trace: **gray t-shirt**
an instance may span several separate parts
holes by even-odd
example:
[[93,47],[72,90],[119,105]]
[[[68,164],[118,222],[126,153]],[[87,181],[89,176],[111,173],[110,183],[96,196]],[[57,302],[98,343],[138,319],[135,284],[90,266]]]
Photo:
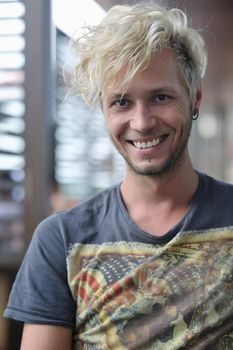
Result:
[[203,174],[199,174],[199,186],[186,213],[179,223],[162,237],[156,237],[140,229],[130,218],[121,198],[119,185],[112,187],[74,208],[61,211],[50,216],[39,225],[35,232],[16,279],[4,315],[23,322],[61,325],[73,328],[74,340],[74,349],[102,350],[111,349],[115,350],[134,349],[152,350],[200,349],[207,350],[233,349],[233,186],[216,180]]

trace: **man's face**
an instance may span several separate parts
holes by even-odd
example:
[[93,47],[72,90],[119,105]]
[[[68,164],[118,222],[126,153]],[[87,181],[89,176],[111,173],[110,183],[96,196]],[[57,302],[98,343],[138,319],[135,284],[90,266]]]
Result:
[[107,129],[114,145],[124,158],[127,164],[127,168],[137,174],[144,175],[161,175],[173,171],[183,163],[187,157],[187,143],[190,135],[191,125],[191,118],[192,108],[198,106],[200,101],[194,101],[192,106],[186,87],[180,78],[176,60],[174,53],[168,50],[165,50],[160,53],[155,54],[147,69],[136,74],[124,90],[120,90],[113,87],[107,89],[103,92],[102,101],[102,105],[106,120]]

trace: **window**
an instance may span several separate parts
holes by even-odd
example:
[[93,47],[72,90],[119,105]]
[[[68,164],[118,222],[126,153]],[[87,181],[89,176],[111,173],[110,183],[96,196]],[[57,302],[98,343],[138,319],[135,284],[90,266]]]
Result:
[[25,60],[25,56],[24,52],[25,46],[25,23],[24,19],[25,7],[21,1],[0,1],[0,255],[3,253],[14,253],[22,250],[24,226],[23,222],[24,214],[24,207],[23,203],[25,194],[24,188],[25,164],[25,142],[23,137],[25,126],[24,114],[25,110],[24,98],[25,94],[24,85],[25,76],[24,72]]
[[71,52],[70,43],[70,38],[73,34],[78,35],[79,29],[83,24],[94,25],[98,23],[106,12],[93,0],[88,0],[84,3],[80,3],[80,7],[77,11],[77,0],[62,1],[54,0],[53,2],[54,22],[57,28],[56,51],[57,73],[56,106],[55,137],[55,153],[54,157],[55,165],[54,173],[57,186],[56,190],[60,200],[59,202],[57,195],[54,200],[56,210],[60,208],[56,206],[57,203],[62,206],[72,205],[78,201],[81,201],[121,180],[124,172],[124,165],[121,157],[112,145],[107,134],[103,116],[99,108],[88,108],[80,98],[72,94],[64,82],[64,75],[69,76],[71,70],[75,59]]

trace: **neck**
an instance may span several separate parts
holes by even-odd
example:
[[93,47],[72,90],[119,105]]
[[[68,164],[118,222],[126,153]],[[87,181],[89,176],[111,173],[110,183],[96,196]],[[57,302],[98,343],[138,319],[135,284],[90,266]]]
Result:
[[146,176],[141,176],[134,173],[129,169],[126,170],[126,175],[124,180],[121,186],[121,191],[123,198],[132,198],[132,200],[140,198],[140,200],[151,200],[158,201],[161,197],[161,201],[164,198],[174,198],[182,196],[188,197],[194,193],[197,187],[198,183],[198,176],[196,172],[193,168],[189,158],[182,167],[171,173],[168,173],[164,175]]
[[126,176],[121,186],[121,192],[124,203],[131,219],[146,231],[156,235],[163,235],[178,222],[187,210],[188,207],[198,186],[198,175],[191,165],[191,161],[188,161],[181,167],[171,174],[166,174],[166,176],[138,176],[128,169],[126,172]]

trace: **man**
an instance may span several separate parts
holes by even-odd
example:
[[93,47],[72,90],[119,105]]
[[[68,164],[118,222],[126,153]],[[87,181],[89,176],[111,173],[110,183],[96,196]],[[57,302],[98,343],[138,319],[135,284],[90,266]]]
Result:
[[106,122],[106,126],[113,143],[125,160],[126,168],[125,177],[121,184],[108,189],[75,208],[56,213],[40,224],[35,233],[14,285],[5,315],[25,322],[21,350],[56,350],[77,349],[106,350],[143,349],[150,350],[203,349],[207,350],[233,349],[233,202],[233,187],[196,171],[192,166],[187,145],[193,120],[197,118],[202,96],[201,82],[206,66],[206,54],[203,41],[198,32],[188,27],[185,14],[179,10],[168,10],[151,5],[114,6],[98,27],[92,28],[77,42],[78,60],[74,73],[74,85],[78,92],[89,104],[100,103]]

